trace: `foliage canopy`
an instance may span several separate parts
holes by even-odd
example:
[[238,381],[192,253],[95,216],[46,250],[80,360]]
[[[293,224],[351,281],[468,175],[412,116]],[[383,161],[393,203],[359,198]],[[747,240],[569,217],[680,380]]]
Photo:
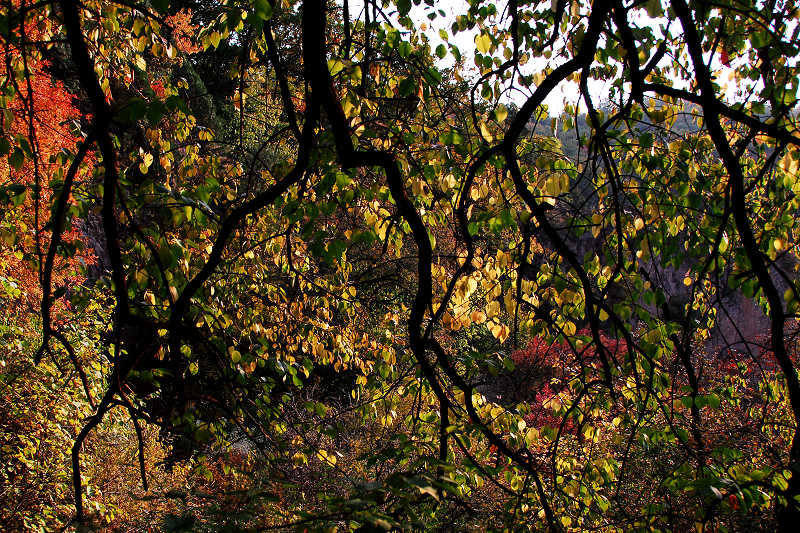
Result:
[[[792,1],[639,1],[465,2],[462,15],[450,16],[433,0],[183,2],[6,0],[0,19],[0,154],[0,300],[7,310],[0,331],[8,350],[2,368],[3,454],[10,483],[44,466],[31,450],[53,449],[53,469],[71,474],[76,522],[134,520],[90,492],[105,460],[91,433],[118,434],[129,420],[145,492],[151,473],[193,462],[238,498],[236,510],[211,504],[160,516],[165,528],[463,529],[620,530],[790,529],[800,518],[800,382],[798,376],[797,210],[800,205],[798,106],[799,11]],[[46,528],[67,520],[64,493],[35,503],[49,512],[40,522],[17,522],[19,511],[7,511],[9,523]],[[578,99],[551,117],[543,102],[569,83]],[[25,421],[34,416],[44,431],[26,434]],[[60,409],[35,415],[37,401]]]

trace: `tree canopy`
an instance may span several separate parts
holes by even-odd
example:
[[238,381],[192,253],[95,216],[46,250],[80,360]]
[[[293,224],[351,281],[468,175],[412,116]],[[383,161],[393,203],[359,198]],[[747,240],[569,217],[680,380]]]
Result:
[[[85,525],[109,529],[157,524],[165,530],[411,530],[792,531],[800,518],[800,382],[798,378],[798,236],[800,133],[797,129],[800,12],[792,1],[578,0],[463,2],[463,9],[432,0],[58,1],[5,0],[0,18],[0,303],[6,309],[0,323],[0,425],[5,491],[0,500],[0,520],[21,531]],[[562,91],[568,95],[562,111],[544,105]]]

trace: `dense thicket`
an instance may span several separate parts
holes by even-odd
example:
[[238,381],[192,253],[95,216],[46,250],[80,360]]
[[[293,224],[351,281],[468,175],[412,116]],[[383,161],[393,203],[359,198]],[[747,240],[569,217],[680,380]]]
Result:
[[[0,18],[0,203],[0,302],[5,309],[0,326],[0,440],[3,461],[0,520],[16,531],[85,525],[100,529],[233,530],[293,529],[366,531],[399,529],[584,531],[791,530],[800,518],[797,237],[799,135],[797,129],[798,8],[791,1],[639,1],[465,2],[461,13],[431,0],[143,2],[5,0]],[[563,89],[575,93],[562,112],[550,114],[543,102]]]

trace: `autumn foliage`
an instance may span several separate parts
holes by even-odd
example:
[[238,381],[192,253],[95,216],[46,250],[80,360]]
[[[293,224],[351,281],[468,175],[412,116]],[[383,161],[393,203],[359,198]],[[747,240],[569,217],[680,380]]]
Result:
[[[233,530],[384,531],[395,530],[688,531],[791,530],[800,518],[800,383],[798,368],[800,153],[797,132],[797,11],[791,5],[670,1],[470,2],[456,15],[437,2],[323,2],[307,0],[201,3],[159,1],[123,3],[13,0],[0,9],[0,321],[0,522],[11,531],[83,530]],[[558,109],[553,98],[575,93]]]

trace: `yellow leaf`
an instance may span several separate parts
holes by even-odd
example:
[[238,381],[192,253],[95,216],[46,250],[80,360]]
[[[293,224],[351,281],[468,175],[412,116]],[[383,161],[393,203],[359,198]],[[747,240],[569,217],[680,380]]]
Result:
[[556,395],[548,399],[543,402],[543,407],[549,408],[556,412],[560,411],[562,404],[560,397]]
[[509,315],[513,315],[516,304],[515,294],[511,291],[507,291],[504,296],[504,303],[506,311]]
[[449,313],[444,313],[441,320],[442,320],[442,324],[446,327],[450,328],[453,327],[454,320],[452,315]]
[[480,131],[483,138],[490,142],[493,140],[493,136],[484,122],[481,121],[479,125]]
[[486,316],[483,312],[479,311],[473,311],[470,318],[473,323],[477,324],[481,324],[485,322],[486,320]]
[[222,36],[216,31],[213,32],[213,33],[209,35],[208,40],[210,44],[211,45],[215,48],[217,48],[218,47]]
[[148,152],[142,155],[142,161],[139,166],[139,170],[144,174],[148,174],[147,173],[153,161],[153,155]]
[[336,456],[333,454],[328,454],[327,450],[320,449],[317,453],[317,458],[321,461],[326,462],[332,465],[336,464]]
[[787,153],[781,160],[780,167],[786,172],[790,174],[795,174],[798,169],[798,162],[792,157],[791,153]]
[[538,442],[539,438],[539,431],[535,428],[530,428],[527,432],[525,438],[526,442],[528,446],[532,446]]
[[508,111],[506,107],[500,103],[495,110],[495,118],[498,122],[502,123],[506,118],[508,115]]
[[492,43],[491,37],[485,33],[481,33],[480,35],[476,36],[474,41],[476,45],[477,50],[483,54],[488,53],[491,47]]
[[304,465],[308,463],[308,461],[305,455],[300,452],[296,452],[292,457],[291,459],[293,464],[297,466],[299,466]]
[[334,76],[344,69],[346,65],[342,60],[338,59],[332,59],[327,61],[327,65],[331,76]]
[[495,324],[491,329],[492,335],[496,338],[502,343],[508,338],[510,331],[507,325],[503,324]]

